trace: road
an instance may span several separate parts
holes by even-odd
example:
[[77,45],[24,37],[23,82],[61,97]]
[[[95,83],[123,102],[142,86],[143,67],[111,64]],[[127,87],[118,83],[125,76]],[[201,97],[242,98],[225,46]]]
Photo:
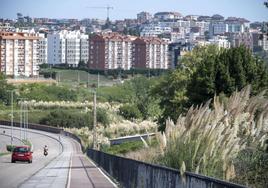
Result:
[[[18,162],[14,164],[10,162],[12,156],[8,155],[0,157],[0,188],[11,187],[23,187],[21,188],[42,187],[56,188],[72,187],[76,188],[83,187],[116,187],[116,185],[82,153],[79,143],[68,137],[58,135],[41,131],[32,130],[28,134],[28,139],[33,145],[33,164]],[[43,149],[44,145],[48,145],[49,150],[49,154],[46,158],[43,154]],[[0,125],[0,134],[4,129],[8,135],[11,131],[8,128]],[[20,130],[15,128],[13,132],[15,136],[20,137]],[[0,135],[0,139],[8,141],[1,133]]]

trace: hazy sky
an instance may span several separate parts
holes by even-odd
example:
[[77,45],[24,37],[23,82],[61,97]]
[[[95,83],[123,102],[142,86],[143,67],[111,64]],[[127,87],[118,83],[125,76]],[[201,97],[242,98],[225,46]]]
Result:
[[112,19],[135,18],[137,13],[141,11],[147,11],[153,14],[159,11],[176,11],[182,13],[184,16],[189,14],[200,15],[207,15],[220,14],[226,17],[230,16],[243,17],[251,21],[268,21],[268,9],[263,4],[264,0],[0,0],[0,18],[16,18],[16,13],[19,12],[24,15],[28,15],[32,17],[64,18],[76,18],[80,19],[85,18],[99,18],[103,19],[106,18],[106,9],[98,9],[86,8],[89,7],[100,7],[109,5],[114,7],[114,9],[110,11],[110,18]]

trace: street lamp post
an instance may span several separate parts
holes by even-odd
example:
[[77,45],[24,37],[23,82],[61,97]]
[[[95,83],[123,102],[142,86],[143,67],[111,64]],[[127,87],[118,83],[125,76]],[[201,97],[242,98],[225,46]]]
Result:
[[94,94],[93,107],[93,117],[94,115],[93,124],[93,149],[97,149],[97,142],[96,138],[97,140],[96,129],[97,119],[96,114],[97,116],[96,109],[96,90],[94,90]]
[[11,145],[13,145],[13,117],[14,119],[13,114],[14,116],[13,109],[13,92],[14,92],[12,89],[11,94],[11,114],[12,112],[11,117]]
[[13,109],[13,96],[14,90],[9,90],[9,91],[11,94],[11,145],[13,145],[13,117],[14,119],[13,114],[14,114]]

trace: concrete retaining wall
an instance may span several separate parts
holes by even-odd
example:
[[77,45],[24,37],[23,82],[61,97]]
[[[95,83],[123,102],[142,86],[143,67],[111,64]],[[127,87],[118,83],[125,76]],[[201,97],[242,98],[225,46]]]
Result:
[[[32,129],[44,131],[53,133],[57,133],[58,134],[62,132],[60,131],[64,131],[63,130],[62,128],[58,128],[50,126],[43,125],[30,123],[28,125],[29,130],[30,129]],[[11,126],[11,122],[9,121],[4,120],[0,120],[0,125],[4,125]],[[20,127],[20,122],[13,122],[13,126],[16,127]]]
[[240,185],[234,184],[209,177],[203,176],[197,174],[186,172],[185,174],[184,181],[182,178],[179,171],[174,169],[156,165],[146,163],[109,154],[99,151],[88,149],[87,154],[93,161],[102,168],[110,175],[118,181],[122,187],[133,188],[139,187],[140,188],[177,188],[175,187],[182,188],[246,188]]

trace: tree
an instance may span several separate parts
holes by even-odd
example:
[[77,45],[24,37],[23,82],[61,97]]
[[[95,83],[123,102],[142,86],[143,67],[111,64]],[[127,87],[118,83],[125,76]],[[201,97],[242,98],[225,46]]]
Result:
[[128,104],[121,106],[119,109],[119,114],[125,118],[129,120],[135,119],[139,119],[143,116],[142,115],[136,105],[133,105]]
[[[14,87],[13,86],[7,83],[6,79],[4,74],[0,72],[0,102],[1,102],[6,105],[10,105],[11,103],[11,99],[9,90],[10,91],[14,89]],[[16,99],[16,95],[14,95],[14,100]]]
[[216,54],[211,54],[207,55],[202,59],[201,63],[197,64],[196,70],[192,76],[187,89],[187,96],[189,97],[190,103],[195,104],[199,104],[213,97],[215,94],[224,93],[228,95],[235,91],[236,89],[240,90],[247,85],[251,84],[253,88],[253,94],[255,94],[261,90],[268,87],[268,71],[265,66],[263,61],[253,56],[250,50],[243,46],[237,47],[239,48],[223,49],[219,50]]
[[165,122],[167,118],[170,118],[175,122],[179,116],[184,110],[184,106],[185,107],[188,100],[187,96],[186,95],[186,89],[189,79],[189,74],[190,76],[189,70],[184,68],[184,69],[181,68],[169,73],[169,74],[162,76],[161,80],[152,88],[151,93],[159,102],[160,109],[162,109],[162,113],[160,117],[159,115],[158,122],[160,125],[159,130],[164,130],[165,128]]
[[170,118],[176,122],[179,115],[185,111],[185,109],[193,105],[198,105],[205,102],[211,98],[216,94],[229,95],[236,90],[240,90],[248,84],[252,84],[253,94],[255,94],[268,87],[268,71],[263,61],[258,58],[253,56],[250,50],[243,46],[237,48],[225,49],[219,49],[214,46],[210,46],[206,47],[198,47],[184,56],[179,67],[178,68],[162,78],[159,82],[152,90],[151,94],[159,100],[160,108],[164,111],[158,121],[161,125],[160,129],[164,131],[166,118]]
[[85,68],[86,66],[86,64],[84,60],[80,60],[78,64],[78,67],[81,68]]
[[151,87],[155,84],[155,79],[149,79],[143,76],[141,76],[133,79],[129,82],[127,83],[129,88],[131,89],[133,95],[132,99],[132,103],[136,105],[140,112],[141,112],[143,119],[146,119],[150,117],[154,117],[158,116],[159,112],[157,101],[153,98],[152,99],[150,91]]

